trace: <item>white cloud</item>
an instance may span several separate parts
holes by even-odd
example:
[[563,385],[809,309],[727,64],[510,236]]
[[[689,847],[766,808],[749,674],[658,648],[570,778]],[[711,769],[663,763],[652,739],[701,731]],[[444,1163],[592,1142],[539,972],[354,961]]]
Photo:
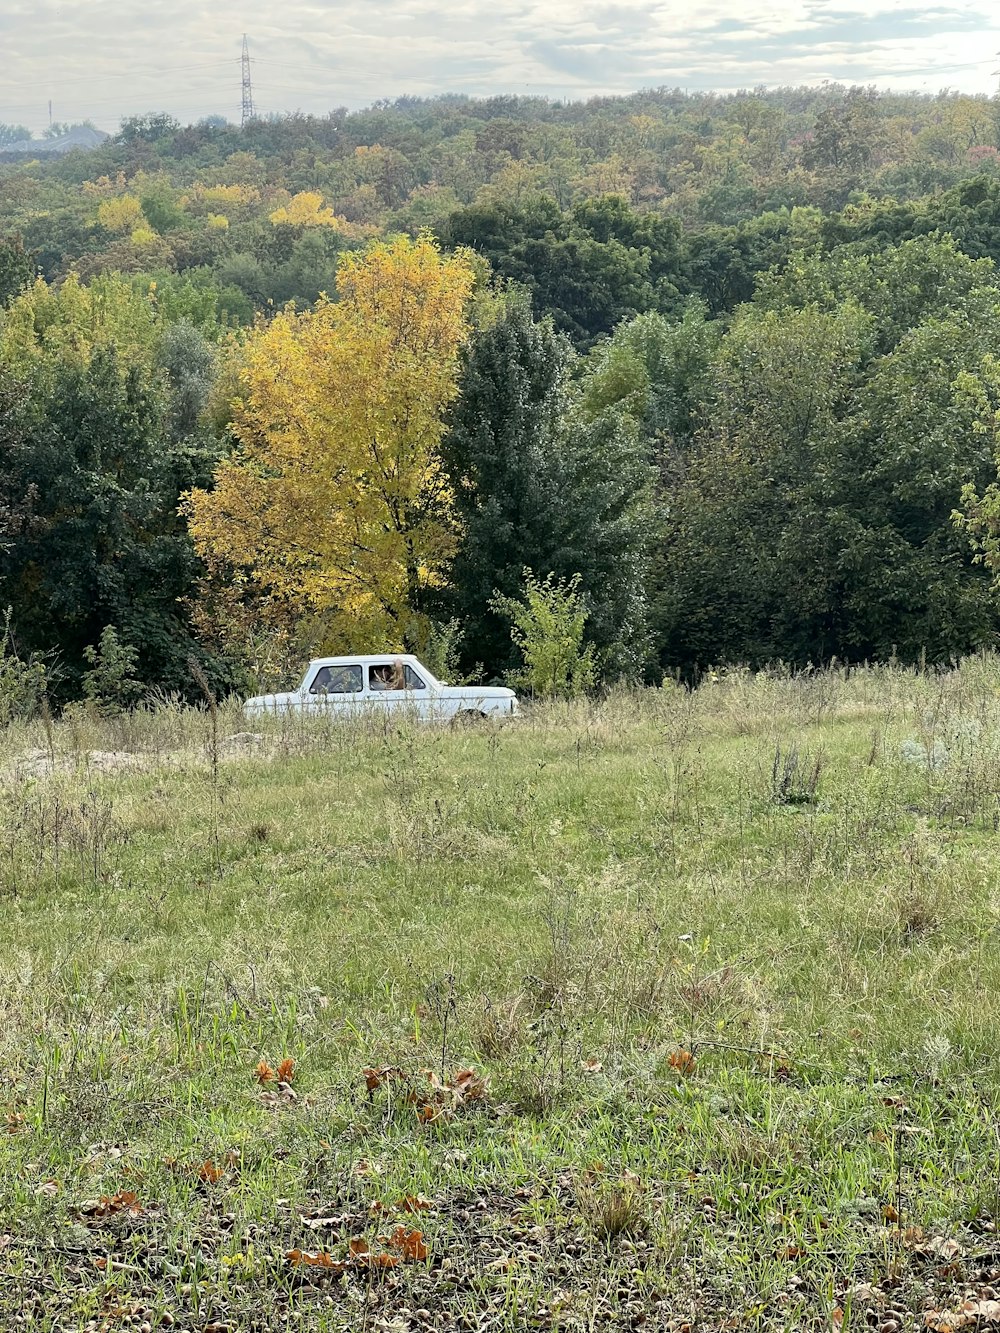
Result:
[[243,30],[250,36],[257,103],[262,111],[301,110],[322,113],[338,105],[361,106],[381,97],[454,91],[481,94],[530,93],[578,97],[662,84],[704,88],[836,80],[935,90],[943,85],[981,93],[995,88],[993,52],[1000,48],[1000,19],[983,0],[780,0],[603,0],[363,0],[351,7],[325,0],[217,0],[6,0],[0,18],[5,80],[0,87],[0,119],[43,127],[50,97],[57,120],[89,118],[111,129],[123,114],[162,109],[188,121],[210,113],[238,117],[240,97],[239,49]]

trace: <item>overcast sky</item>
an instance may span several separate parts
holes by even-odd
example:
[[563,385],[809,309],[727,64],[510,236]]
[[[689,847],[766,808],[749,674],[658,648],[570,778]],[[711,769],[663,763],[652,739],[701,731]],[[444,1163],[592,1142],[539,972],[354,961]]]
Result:
[[257,110],[324,112],[338,106],[360,107],[378,98],[456,92],[483,95],[502,92],[577,98],[662,85],[701,89],[841,81],[936,92],[943,87],[982,93],[998,89],[1000,7],[990,0],[953,0],[921,5],[918,0],[356,0],[214,0],[0,0],[0,119],[43,129],[50,97],[57,121],[88,119],[113,131],[122,115],[164,110],[187,122],[212,114],[240,118],[240,36],[249,36]]

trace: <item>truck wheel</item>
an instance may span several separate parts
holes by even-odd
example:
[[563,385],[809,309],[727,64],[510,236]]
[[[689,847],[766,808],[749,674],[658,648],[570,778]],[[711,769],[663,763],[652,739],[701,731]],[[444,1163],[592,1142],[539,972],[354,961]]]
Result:
[[487,720],[487,714],[479,710],[463,710],[455,715],[452,721],[451,725],[456,728],[477,726]]

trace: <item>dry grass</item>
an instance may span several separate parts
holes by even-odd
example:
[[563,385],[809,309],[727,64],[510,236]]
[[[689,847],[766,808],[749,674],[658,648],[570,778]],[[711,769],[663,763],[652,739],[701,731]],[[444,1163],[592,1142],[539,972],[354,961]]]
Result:
[[[173,1325],[193,1329],[635,1328],[819,1328],[922,1324],[926,1301],[945,1309],[992,1282],[998,1149],[996,836],[1000,782],[1000,665],[984,656],[938,676],[891,669],[806,675],[724,673],[692,694],[674,687],[534,710],[516,725],[456,732],[376,722],[349,727],[283,720],[249,731],[238,710],[162,707],[107,721],[80,709],[64,721],[9,728],[0,738],[0,1268],[0,1326],[63,1330]],[[401,1224],[423,1232],[430,1258],[380,1271],[289,1265],[290,1249],[345,1259],[352,1236],[376,1248]],[[296,1060],[292,1084],[259,1083],[256,1068]],[[91,1202],[132,1193],[138,1210],[89,1211]],[[470,1068],[484,1091],[466,1098]]]

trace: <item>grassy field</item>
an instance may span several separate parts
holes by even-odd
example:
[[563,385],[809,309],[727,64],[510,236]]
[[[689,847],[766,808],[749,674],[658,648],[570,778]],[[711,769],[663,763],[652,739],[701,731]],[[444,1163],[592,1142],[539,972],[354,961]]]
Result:
[[248,734],[238,711],[162,710],[104,722],[82,713],[47,728],[11,728],[0,740],[0,1328],[253,1330],[568,1329],[877,1329],[985,1327],[1000,1289],[1000,1022],[1000,660],[979,657],[944,675],[877,670],[796,677],[725,675],[692,692],[671,688],[531,711],[507,727],[457,730],[278,723]]

